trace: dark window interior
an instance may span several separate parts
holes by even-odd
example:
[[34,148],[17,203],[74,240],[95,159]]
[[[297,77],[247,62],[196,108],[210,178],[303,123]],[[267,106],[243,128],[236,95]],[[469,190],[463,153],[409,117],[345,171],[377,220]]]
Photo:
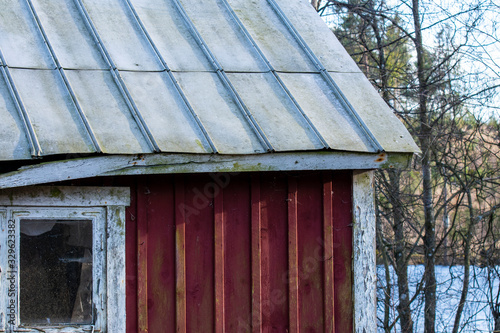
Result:
[[92,222],[85,220],[34,220],[22,219],[20,223],[20,302],[19,306],[21,324],[26,325],[93,324],[92,307]]

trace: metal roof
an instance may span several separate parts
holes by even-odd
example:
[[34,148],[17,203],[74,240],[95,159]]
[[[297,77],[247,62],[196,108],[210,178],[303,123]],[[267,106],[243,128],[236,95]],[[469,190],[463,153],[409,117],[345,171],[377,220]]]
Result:
[[124,0],[1,0],[0,8],[0,160],[20,160],[47,155],[100,153],[111,154],[172,153],[223,154],[242,155],[270,152],[312,151],[324,149],[364,153],[392,152],[408,153],[419,151],[410,135],[377,93],[328,28],[305,0]]

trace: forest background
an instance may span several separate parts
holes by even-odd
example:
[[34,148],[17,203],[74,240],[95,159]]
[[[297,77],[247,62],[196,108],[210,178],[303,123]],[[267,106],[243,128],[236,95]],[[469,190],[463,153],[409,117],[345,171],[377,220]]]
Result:
[[[376,176],[376,199],[378,286],[378,332],[428,333],[441,332],[500,332],[500,41],[499,37],[500,5],[496,0],[441,1],[427,0],[311,0],[311,4],[325,19],[341,42],[388,104],[408,128],[421,150],[409,168],[378,170]],[[438,273],[447,270],[444,280]]]

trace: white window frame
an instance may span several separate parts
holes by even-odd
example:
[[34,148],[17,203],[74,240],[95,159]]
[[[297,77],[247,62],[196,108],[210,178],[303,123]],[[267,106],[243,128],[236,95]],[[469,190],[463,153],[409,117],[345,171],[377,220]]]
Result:
[[[130,192],[128,188],[116,187],[27,187],[0,191],[0,332],[35,332],[39,333],[86,332],[121,333],[125,332],[126,313],[125,315],[125,207],[130,205]],[[93,296],[94,322],[90,325],[21,326],[19,320],[19,289],[19,224],[22,219],[39,220],[91,220],[93,228]],[[9,304],[15,311],[15,319],[10,314]],[[17,290],[14,294],[10,292],[13,286]],[[13,275],[16,281],[11,283]],[[15,233],[15,238],[8,236]],[[12,254],[16,255],[14,262]]]

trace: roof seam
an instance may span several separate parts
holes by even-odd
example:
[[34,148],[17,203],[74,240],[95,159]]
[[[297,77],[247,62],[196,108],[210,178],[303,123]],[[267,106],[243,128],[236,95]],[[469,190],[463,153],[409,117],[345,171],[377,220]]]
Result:
[[88,136],[92,143],[94,150],[98,153],[102,153],[102,149],[88,120],[78,101],[74,92],[54,51],[36,12],[31,1],[32,0],[26,0],[27,3],[38,30],[41,35],[55,65],[60,77],[62,80],[71,98],[72,102],[75,107],[80,118],[86,130]]
[[145,36],[151,47],[156,56],[164,70],[161,72],[167,72],[168,77],[174,86],[176,90],[189,112],[192,117],[203,134],[204,138],[208,144],[210,148],[213,153],[219,153],[214,143],[206,129],[201,120],[194,110],[191,105],[179,84],[173,75],[171,70],[156,46],[133,6],[129,0],[125,0],[128,7],[132,13],[139,27]]
[[[117,70],[121,72],[144,73],[160,73],[164,72],[169,71],[173,73],[216,73],[218,70],[178,70],[169,68],[168,70],[164,68],[159,70],[142,70],[144,69],[137,70],[133,69],[117,68]],[[258,74],[271,73],[271,70],[261,71],[224,70],[225,73],[230,74]],[[66,71],[109,71],[109,68],[81,68],[67,67],[61,66],[62,69]],[[279,74],[321,74],[321,71],[294,71],[276,70],[275,68],[275,72]],[[32,70],[36,71],[51,70],[58,69],[55,67],[51,68],[24,67],[20,66],[4,65],[12,69]],[[365,75],[361,72],[356,72],[336,71],[328,70],[329,73],[352,74]]]
[[109,70],[117,86],[125,100],[134,119],[152,151],[159,152],[161,151],[154,137],[149,129],[131,96],[117,69],[108,52],[103,44],[101,39],[99,36],[96,28],[92,22],[87,11],[84,6],[81,0],[74,0],[77,8],[92,36],[101,54],[108,65],[110,67]]
[[284,13],[275,0],[266,0],[294,38],[309,58],[314,65],[320,72],[326,83],[330,85],[334,93],[346,110],[359,125],[377,152],[385,151],[373,134],[354,108],[343,94],[340,89],[321,62],[307,44]]
[[234,101],[239,109],[243,114],[254,131],[262,146],[268,151],[273,151],[275,150],[258,123],[250,112],[225,73],[224,70],[210,50],[188,16],[185,10],[179,0],[173,0],[174,4],[181,15],[184,21],[197,43],[201,48],[206,57],[209,59],[216,71],[219,78],[228,90]]
[[26,131],[25,135],[27,137],[31,152],[32,157],[42,157],[42,150],[35,132],[33,125],[25,108],[21,98],[10,73],[9,68],[6,63],[3,54],[0,49],[0,67],[6,84],[9,90],[12,99],[18,113],[21,118]]
[[325,149],[329,149],[330,147],[324,138],[319,131],[312,122],[310,118],[306,115],[302,108],[298,103],[284,83],[278,75],[275,69],[262,51],[258,46],[256,42],[242,23],[230,5],[226,0],[221,0],[225,6],[227,10],[239,28],[243,33],[247,39],[257,52],[266,65],[276,81],[283,90],[289,99],[294,105],[308,125],[311,130],[316,136]]

